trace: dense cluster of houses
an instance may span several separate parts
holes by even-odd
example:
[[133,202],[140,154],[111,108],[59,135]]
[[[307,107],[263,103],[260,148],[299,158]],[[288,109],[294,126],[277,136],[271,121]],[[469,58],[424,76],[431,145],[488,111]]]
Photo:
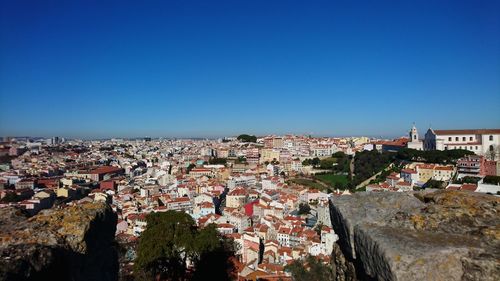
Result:
[[[368,143],[379,144],[366,138],[316,138],[301,136],[268,136],[251,143],[240,142],[236,138],[213,140],[134,140],[72,141],[40,142],[12,140],[0,143],[0,156],[9,160],[9,164],[0,164],[0,206],[16,205],[33,215],[44,209],[91,201],[104,201],[109,203],[119,216],[115,234],[119,240],[134,241],[147,229],[146,215],[153,212],[179,211],[188,213],[200,228],[214,223],[221,234],[232,238],[239,245],[237,255],[239,280],[255,280],[259,278],[290,278],[283,268],[293,261],[311,255],[325,262],[329,262],[331,252],[338,237],[333,230],[329,215],[328,201],[331,196],[342,196],[335,193],[329,194],[285,181],[285,177],[310,173],[312,168],[302,165],[304,159],[327,157],[338,151],[351,154],[364,149]],[[392,173],[381,183],[367,185],[366,191],[410,191],[430,180],[449,181],[458,173],[476,173],[480,175],[491,173],[493,165],[479,156],[471,156],[460,160],[457,166],[419,163],[407,163],[399,173]],[[299,204],[309,204],[310,213],[299,213]],[[472,186],[461,186],[455,189],[473,190]]]
[[[235,139],[213,140],[143,140],[70,141],[53,143],[13,140],[1,143],[0,148],[11,164],[0,166],[0,206],[16,205],[33,215],[44,209],[56,207],[63,208],[68,205],[91,201],[104,201],[109,203],[118,215],[116,234],[118,238],[130,241],[138,238],[147,227],[146,216],[152,212],[180,211],[188,213],[201,228],[214,223],[220,233],[232,238],[239,246],[237,256],[239,275],[242,280],[263,276],[288,277],[283,268],[292,261],[310,254],[328,263],[333,244],[338,238],[331,227],[327,203],[330,195],[298,185],[288,185],[283,177],[299,173],[307,173],[311,167],[302,167],[302,161],[307,158],[328,156],[340,150],[351,154],[360,149],[367,139],[315,138],[299,136],[270,137],[260,138],[257,143],[244,143]],[[311,210],[309,214],[298,214],[299,204],[310,204]],[[222,163],[209,163],[214,159],[225,159]]]

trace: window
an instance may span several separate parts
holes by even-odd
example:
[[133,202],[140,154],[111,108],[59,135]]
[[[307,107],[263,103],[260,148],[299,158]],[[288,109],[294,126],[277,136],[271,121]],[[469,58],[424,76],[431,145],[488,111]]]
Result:
[[462,137],[462,141],[466,141],[466,137]]
[[470,137],[469,140],[472,141],[473,141],[473,137]]
[[491,141],[493,141],[493,136],[491,134],[489,137],[490,142]]
[[448,141],[452,141],[452,137],[450,137],[449,136]]
[[489,148],[490,151],[493,151],[494,149],[493,145],[490,145]]
[[455,141],[459,141],[459,137],[455,137]]

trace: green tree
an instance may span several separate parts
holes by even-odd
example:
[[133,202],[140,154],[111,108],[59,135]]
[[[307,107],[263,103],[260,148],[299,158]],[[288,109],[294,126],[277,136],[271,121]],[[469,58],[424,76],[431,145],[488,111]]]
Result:
[[480,177],[466,176],[458,180],[458,179],[453,182],[459,184],[460,183],[473,184],[477,184],[481,179]]
[[437,163],[442,164],[455,163],[457,159],[461,158],[465,156],[475,154],[471,151],[461,149],[445,150],[444,151],[436,150],[424,151],[406,148],[397,151],[396,158],[401,160],[412,161],[421,161],[429,163]]
[[318,260],[314,257],[309,255],[303,260],[296,260],[290,264],[285,267],[285,271],[291,273],[292,277],[294,281],[313,281],[334,280],[336,275],[332,265],[325,264]]
[[423,187],[426,188],[439,189],[443,189],[445,183],[443,181],[435,180],[430,179],[425,183]]
[[218,164],[225,165],[227,163],[227,159],[225,158],[212,158],[209,160],[209,164]]
[[310,206],[306,203],[300,203],[299,206],[298,214],[300,215],[305,214],[309,214],[310,210],[311,210]]
[[[232,240],[222,237],[217,230],[215,225],[210,225],[202,229],[198,229],[193,219],[187,213],[172,211],[161,213],[152,213],[147,216],[147,228],[142,234],[139,242],[138,253],[135,263],[135,277],[139,280],[154,280],[158,278],[162,280],[184,280],[188,278],[194,280],[206,280],[208,275],[215,280],[233,280],[235,271],[233,261],[236,246]],[[188,276],[186,264],[189,259],[194,266],[192,274]]]
[[387,167],[394,159],[395,153],[387,152],[380,153],[375,150],[371,151],[364,151],[356,153],[354,160],[354,173],[353,184],[356,185],[362,182]]
[[236,159],[235,163],[240,164],[245,163],[247,162],[245,157],[244,156],[240,156]]
[[193,219],[187,213],[172,211],[160,213],[152,213],[147,216],[147,229],[142,233],[138,248],[138,255],[135,263],[136,271],[141,273],[137,275],[147,280],[153,280],[157,277],[169,280],[179,280],[184,279],[186,272],[186,259],[194,254],[193,240],[196,234],[196,225]]
[[337,152],[336,152],[333,154],[332,155],[333,158],[345,158],[348,156],[344,153],[345,152],[339,151]]
[[237,139],[243,142],[250,142],[255,143],[257,141],[257,137],[253,135],[243,134],[242,134],[238,136]]
[[196,167],[196,165],[194,164],[190,164],[186,169],[186,173],[189,174],[192,169]]
[[233,280],[236,278],[235,271],[235,266],[232,258],[236,250],[235,244],[233,241],[223,237],[217,230],[215,225],[212,224],[199,231],[194,242],[195,254],[193,257],[193,261],[195,269],[191,280],[206,280],[209,275],[211,280]]
[[483,179],[483,183],[488,184],[500,185],[500,176],[493,176],[489,175],[487,176]]
[[330,158],[327,158],[320,160],[320,168],[323,169],[331,169],[335,166],[332,166],[336,163],[336,159]]
[[5,196],[0,200],[0,202],[5,203],[17,202],[21,200],[21,197],[19,196],[14,192],[7,192]]

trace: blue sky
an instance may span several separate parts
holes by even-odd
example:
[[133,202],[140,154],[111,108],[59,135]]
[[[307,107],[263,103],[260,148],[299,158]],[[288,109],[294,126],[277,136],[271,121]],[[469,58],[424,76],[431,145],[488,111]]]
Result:
[[217,136],[243,133],[262,134],[304,133],[318,135],[352,135],[395,136],[406,134],[414,121],[422,132],[431,124],[433,128],[500,128],[500,1],[210,1],[0,1],[0,135],[20,135],[81,137],[188,136]]

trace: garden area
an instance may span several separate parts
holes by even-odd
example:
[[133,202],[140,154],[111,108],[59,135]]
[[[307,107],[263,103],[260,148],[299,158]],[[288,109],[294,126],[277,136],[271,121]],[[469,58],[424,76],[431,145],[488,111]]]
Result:
[[348,176],[344,175],[339,175],[331,173],[326,173],[328,174],[318,174],[314,176],[314,177],[320,181],[329,185],[335,188],[344,189],[346,188],[349,182]]
[[302,178],[293,178],[288,180],[290,183],[294,183],[296,184],[305,186],[313,189],[317,189],[321,191],[325,191],[329,188],[323,184],[316,181],[312,179]]

